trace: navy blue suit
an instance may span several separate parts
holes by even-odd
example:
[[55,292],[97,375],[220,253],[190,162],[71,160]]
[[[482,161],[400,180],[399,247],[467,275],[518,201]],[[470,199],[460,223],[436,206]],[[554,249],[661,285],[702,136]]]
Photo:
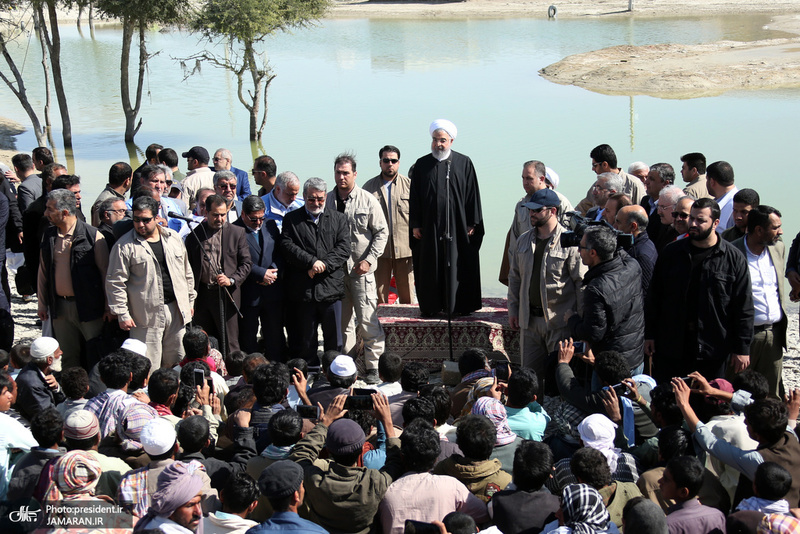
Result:
[[[283,290],[283,270],[284,264],[277,247],[280,233],[274,220],[265,220],[259,232],[260,244],[255,232],[246,227],[240,217],[233,225],[245,228],[252,261],[251,271],[242,286],[241,312],[243,316],[239,321],[239,337],[241,350],[249,353],[259,351],[257,340],[259,319],[261,323],[261,335],[265,343],[266,355],[271,360],[282,358],[285,353]],[[278,280],[270,285],[260,285],[268,269],[278,269]]]

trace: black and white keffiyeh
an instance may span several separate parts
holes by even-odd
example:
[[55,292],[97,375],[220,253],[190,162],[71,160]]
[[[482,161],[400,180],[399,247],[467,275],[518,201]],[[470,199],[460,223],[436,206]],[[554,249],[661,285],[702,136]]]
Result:
[[593,488],[585,484],[569,484],[563,490],[562,506],[565,524],[576,534],[594,534],[606,532],[610,521],[610,516],[599,493]]

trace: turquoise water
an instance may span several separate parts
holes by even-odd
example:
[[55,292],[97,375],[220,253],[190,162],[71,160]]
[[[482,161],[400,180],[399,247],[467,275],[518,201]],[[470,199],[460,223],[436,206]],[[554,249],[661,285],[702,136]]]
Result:
[[[575,87],[552,84],[538,76],[539,69],[568,55],[619,44],[700,43],[724,39],[747,40],[785,36],[761,29],[770,19],[751,15],[690,19],[591,18],[553,21],[533,19],[471,20],[326,20],[318,26],[275,37],[265,44],[277,77],[270,88],[269,115],[262,148],[276,159],[280,171],[293,170],[302,178],[320,176],[332,182],[332,161],[340,151],[354,151],[359,159],[359,184],[378,173],[377,149],[387,143],[399,146],[402,172],[429,149],[428,123],[443,116],[454,121],[460,130],[454,148],[473,157],[480,181],[488,236],[481,253],[485,295],[499,295],[505,292],[496,280],[502,246],[515,201],[523,194],[519,179],[522,162],[539,158],[562,175],[559,189],[577,204],[593,181],[588,152],[600,142],[614,146],[622,166],[636,160],[669,162],[679,168],[682,153],[702,150],[711,162],[723,158],[734,166],[738,185],[758,189],[764,202],[782,209],[788,241],[800,228],[800,220],[788,200],[799,192],[790,173],[796,148],[800,90],[740,91],[716,97],[682,100],[600,95]],[[196,37],[179,32],[149,34],[149,50],[161,52],[151,60],[142,112],[143,125],[138,134],[139,156],[148,143],[157,142],[181,152],[198,143],[212,152],[223,145],[233,152],[235,166],[250,170],[255,148],[248,142],[247,113],[237,100],[235,82],[223,72],[204,65],[200,74],[183,81],[183,68],[172,58],[188,56],[199,48]],[[69,168],[83,177],[84,198],[90,203],[104,186],[108,168],[114,161],[130,159],[122,138],[124,122],[119,102],[118,66],[121,30],[98,29],[94,42],[71,27],[64,29],[64,67],[76,148]],[[32,81],[28,91],[38,99],[42,96],[36,41],[13,52],[20,59],[26,52],[25,73]],[[11,92],[0,87],[0,114],[27,125],[27,119]],[[19,136],[18,148],[28,151],[36,144],[30,133]]]

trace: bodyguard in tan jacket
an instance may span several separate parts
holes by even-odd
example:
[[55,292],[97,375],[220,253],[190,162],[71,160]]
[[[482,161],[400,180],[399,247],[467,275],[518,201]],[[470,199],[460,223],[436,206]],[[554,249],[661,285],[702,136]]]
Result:
[[389,229],[388,240],[382,256],[378,260],[375,276],[379,304],[388,302],[392,274],[394,274],[400,304],[413,304],[414,284],[412,254],[410,246],[409,215],[409,200],[410,178],[399,173],[400,150],[393,146],[387,145],[379,150],[381,174],[367,181],[363,186],[364,190],[373,194],[379,201]]
[[152,363],[152,369],[175,366],[184,356],[182,341],[185,330],[185,324],[191,321],[195,297],[194,280],[184,244],[177,233],[156,223],[155,216],[158,212],[158,204],[151,197],[139,197],[133,203],[133,230],[124,235],[117,241],[110,254],[106,290],[111,311],[116,314],[121,328],[130,331],[130,337],[146,343],[148,357]]
[[354,311],[364,344],[364,353],[367,375],[363,378],[369,384],[376,384],[380,381],[378,374],[378,361],[385,348],[385,337],[377,316],[377,294],[374,275],[378,260],[385,248],[388,236],[386,221],[380,206],[374,196],[356,185],[356,161],[350,154],[341,154],[334,162],[336,187],[327,195],[326,210],[337,210],[348,218],[349,229],[350,255],[347,259],[341,320],[343,334],[344,354],[349,353],[356,345],[355,329],[351,324]]
[[578,247],[563,248],[560,243],[563,227],[558,223],[557,210],[561,200],[550,188],[534,192],[526,206],[529,210],[533,229],[521,235],[509,253],[510,262],[508,300],[509,322],[512,328],[521,330],[520,345],[523,366],[533,369],[541,380],[544,376],[546,356],[555,349],[558,341],[570,337],[566,321],[582,308],[582,279],[587,269],[581,262]]

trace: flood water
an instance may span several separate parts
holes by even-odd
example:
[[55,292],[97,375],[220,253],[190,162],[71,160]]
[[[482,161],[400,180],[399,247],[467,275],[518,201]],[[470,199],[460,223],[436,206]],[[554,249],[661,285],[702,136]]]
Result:
[[[340,151],[356,152],[360,184],[378,173],[378,148],[392,143],[402,150],[401,169],[404,173],[416,158],[429,151],[428,123],[435,118],[450,118],[460,129],[454,148],[472,157],[480,180],[487,234],[482,250],[484,295],[504,295],[504,288],[496,281],[502,246],[515,203],[523,194],[519,176],[523,161],[539,158],[561,175],[560,191],[577,204],[595,178],[590,168],[589,150],[604,142],[615,148],[622,167],[638,159],[650,164],[664,160],[680,168],[679,156],[695,150],[705,153],[709,161],[728,160],[735,169],[737,186],[757,188],[763,202],[781,209],[789,243],[800,228],[800,219],[793,207],[798,189],[793,172],[800,120],[800,90],[738,91],[715,97],[682,100],[600,95],[576,87],[555,85],[539,77],[538,70],[571,54],[622,44],[698,43],[722,40],[753,40],[787,35],[762,29],[770,19],[751,15],[683,19],[590,18],[567,20],[515,19],[489,20],[325,20],[317,26],[274,37],[265,44],[276,76],[269,93],[269,115],[262,148],[250,146],[247,113],[238,101],[233,78],[207,65],[187,80],[176,58],[188,56],[199,49],[198,38],[181,32],[149,33],[149,52],[161,51],[151,61],[142,111],[143,125],[136,138],[140,150],[132,165],[137,166],[148,143],[157,142],[182,152],[194,145],[232,150],[235,166],[250,170],[254,154],[266,152],[275,158],[279,171],[292,170],[302,179],[318,175],[333,184],[332,161]],[[131,158],[123,141],[124,121],[119,100],[119,56],[121,29],[98,29],[94,41],[71,26],[63,30],[64,70],[73,125],[74,159],[69,168],[83,177],[84,203],[90,204],[103,187],[110,164]],[[26,57],[24,71],[32,96],[43,99],[37,42],[33,40],[13,52],[18,59]],[[6,86],[0,87],[0,115],[28,124],[27,117]],[[18,137],[18,149],[28,151],[36,144],[32,133]]]

